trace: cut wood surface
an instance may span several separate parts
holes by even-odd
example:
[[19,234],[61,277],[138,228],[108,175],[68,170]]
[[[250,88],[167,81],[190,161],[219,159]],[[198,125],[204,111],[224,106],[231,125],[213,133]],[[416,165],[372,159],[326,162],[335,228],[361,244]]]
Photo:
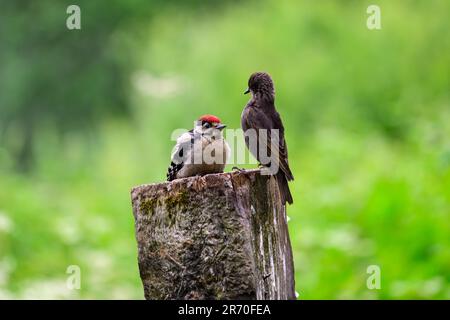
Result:
[[279,191],[275,179],[271,176],[260,174],[260,169],[185,178],[163,183],[144,185],[133,188],[131,193],[138,251],[138,263],[146,299],[295,299],[293,259],[287,226],[285,210],[281,203]]

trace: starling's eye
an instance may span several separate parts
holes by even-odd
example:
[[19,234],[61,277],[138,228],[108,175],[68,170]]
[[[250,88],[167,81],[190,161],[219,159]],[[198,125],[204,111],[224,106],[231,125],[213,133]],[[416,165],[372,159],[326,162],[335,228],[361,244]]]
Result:
[[203,125],[206,129],[207,129],[211,127],[211,124],[207,122]]

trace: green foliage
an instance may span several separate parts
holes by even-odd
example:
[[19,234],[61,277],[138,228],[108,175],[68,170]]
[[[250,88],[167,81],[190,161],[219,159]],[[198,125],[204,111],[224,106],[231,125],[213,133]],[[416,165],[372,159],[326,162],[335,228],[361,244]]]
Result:
[[[143,298],[139,277],[129,192],[133,185],[164,180],[173,142],[169,139],[174,129],[191,127],[196,116],[206,113],[216,114],[231,128],[239,128],[241,110],[249,97],[243,95],[249,74],[257,70],[267,70],[274,77],[277,94],[276,103],[285,123],[291,165],[296,179],[292,185],[295,204],[287,208],[296,269],[296,286],[301,298],[345,298],[368,299],[408,298],[450,298],[450,102],[449,91],[450,49],[448,13],[450,6],[446,1],[380,2],[383,29],[370,32],[366,27],[366,7],[372,3],[330,1],[323,3],[265,0],[194,10],[186,6],[148,4],[148,9],[138,0],[97,8],[98,15],[110,22],[103,24],[88,13],[92,1],[80,4],[86,24],[78,34],[59,29],[65,22],[64,5],[42,7],[48,15],[55,10],[46,28],[29,31],[51,40],[61,51],[45,51],[45,38],[23,47],[11,46],[0,51],[1,110],[3,115],[18,112],[30,102],[49,117],[36,117],[39,130],[35,133],[36,169],[26,175],[13,172],[16,160],[14,151],[21,142],[22,130],[10,122],[2,135],[8,139],[0,147],[0,297],[123,298]],[[99,64],[73,71],[77,77],[66,77],[64,52],[72,51],[85,54],[113,56]],[[76,130],[61,136],[54,133],[69,120],[77,130],[82,128],[77,117],[91,112],[88,107],[91,100],[99,109],[96,132]],[[4,26],[24,31],[33,10],[22,12],[17,20],[1,11],[1,36],[6,35]],[[82,269],[82,286],[80,291],[68,291],[65,286],[66,268],[74,263]],[[381,269],[381,290],[369,290],[366,286],[368,265],[378,265]],[[70,108],[61,104],[61,110],[44,109],[43,101],[64,101],[67,97],[79,99]],[[123,102],[130,117],[109,117]],[[11,43],[23,40],[17,31],[7,35]],[[96,34],[94,24],[104,31]],[[117,20],[117,28],[108,28]],[[61,36],[54,36],[51,27]]]
[[[0,141],[14,154],[18,169],[27,170],[34,165],[34,135],[49,124],[53,124],[59,135],[71,131],[94,130],[102,119],[117,116],[127,116],[130,110],[128,95],[130,73],[133,69],[133,48],[129,46],[129,42],[138,40],[135,30],[147,26],[157,12],[166,6],[166,2],[158,0],[106,1],[96,1],[82,0],[76,3],[81,9],[81,30],[69,31],[66,26],[66,9],[73,1],[9,1],[2,5],[0,24],[0,36],[3,46],[0,52],[0,86],[3,92],[0,96],[0,103],[2,114],[0,125],[3,129],[0,133]],[[17,145],[9,145],[13,130],[20,130],[23,136],[14,138]],[[197,0],[184,1],[180,9],[186,5],[200,6]],[[127,39],[118,39],[117,33],[127,30]]]

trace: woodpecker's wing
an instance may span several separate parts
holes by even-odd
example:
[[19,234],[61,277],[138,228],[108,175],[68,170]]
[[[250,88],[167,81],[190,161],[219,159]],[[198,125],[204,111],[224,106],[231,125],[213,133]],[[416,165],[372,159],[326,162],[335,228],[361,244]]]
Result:
[[189,150],[190,148],[194,138],[193,132],[189,131],[181,135],[177,140],[176,144],[173,149],[172,151],[171,158],[172,162],[184,162],[188,148]]
[[[278,112],[275,111],[268,115],[260,108],[256,107],[248,108],[246,116],[242,123],[244,130],[251,129],[255,129],[258,140],[258,150],[257,154],[253,154],[259,161],[259,147],[267,151],[267,155],[274,155],[278,162],[279,167],[285,175],[287,180],[290,181],[294,179],[293,175],[289,167],[288,160],[288,154],[287,147],[284,136],[284,127]],[[267,129],[267,139],[260,139],[263,141],[259,141],[259,129]],[[278,154],[276,156],[277,150],[272,150],[272,138],[278,141]],[[278,129],[278,132],[272,132],[271,129]]]
[[187,158],[194,142],[194,135],[193,130],[190,131],[183,134],[178,138],[175,146],[173,149],[171,156],[171,163],[169,167],[168,166],[167,179],[169,182],[175,179],[177,174],[181,169],[186,161]]
[[[287,145],[285,140],[284,131],[284,127],[282,123],[281,118],[278,112],[275,111],[273,118],[274,120],[274,128],[279,128],[279,133],[277,137],[279,142],[280,167],[285,174],[288,181],[294,180],[294,178],[289,166],[288,157],[288,152]],[[270,142],[270,135],[269,138],[269,145],[271,145]],[[275,136],[278,132],[274,132]]]

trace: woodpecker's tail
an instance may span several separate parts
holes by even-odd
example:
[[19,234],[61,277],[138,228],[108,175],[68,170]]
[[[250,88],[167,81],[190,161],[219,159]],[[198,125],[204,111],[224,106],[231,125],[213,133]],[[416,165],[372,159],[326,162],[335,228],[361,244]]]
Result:
[[282,200],[282,202],[285,206],[286,202],[290,204],[294,203],[293,202],[293,199],[290,191],[287,179],[283,171],[279,170],[279,171],[276,176]]

